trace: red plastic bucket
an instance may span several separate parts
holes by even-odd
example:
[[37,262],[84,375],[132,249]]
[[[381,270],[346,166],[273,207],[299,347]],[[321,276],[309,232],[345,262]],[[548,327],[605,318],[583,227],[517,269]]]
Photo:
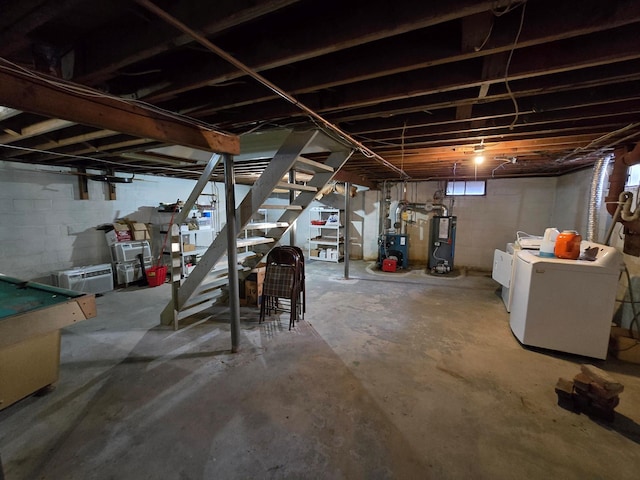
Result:
[[147,281],[150,287],[155,287],[160,285],[164,283],[166,279],[167,267],[165,266],[155,266],[146,270]]

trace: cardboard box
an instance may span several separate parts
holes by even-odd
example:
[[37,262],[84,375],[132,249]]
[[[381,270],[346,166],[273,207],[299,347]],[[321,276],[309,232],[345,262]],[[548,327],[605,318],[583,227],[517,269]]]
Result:
[[263,288],[263,284],[256,281],[249,280],[245,280],[245,292],[246,304],[249,306],[259,306]]
[[256,281],[261,285],[263,284],[266,274],[266,264],[260,262],[256,267],[252,269],[247,279],[251,280]]
[[631,337],[628,329],[619,327],[612,327],[610,341],[610,349],[614,356],[620,360],[632,363],[640,364],[640,340]]
[[184,243],[183,246],[183,252],[186,252],[195,251],[196,247],[196,245],[187,243]]
[[319,257],[320,250],[318,249],[311,249],[309,255],[311,257]]
[[150,234],[147,227],[145,223],[132,222],[134,223],[130,223],[130,229],[133,240],[150,240]]
[[128,225],[117,223],[113,224],[113,230],[106,232],[105,235],[107,242],[108,246],[111,246],[118,242],[122,242],[131,241],[132,237]]

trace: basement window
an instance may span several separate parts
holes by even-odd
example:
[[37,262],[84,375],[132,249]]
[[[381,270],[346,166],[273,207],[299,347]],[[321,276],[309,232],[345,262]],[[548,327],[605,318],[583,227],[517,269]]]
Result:
[[640,186],[640,164],[632,166],[628,168],[628,177],[626,182],[625,187],[631,187]]
[[446,196],[484,196],[486,193],[486,181],[448,181],[446,187]]

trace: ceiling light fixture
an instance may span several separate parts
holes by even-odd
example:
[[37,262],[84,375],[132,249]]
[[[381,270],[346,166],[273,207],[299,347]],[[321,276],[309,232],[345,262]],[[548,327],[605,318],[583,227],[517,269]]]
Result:
[[476,165],[482,164],[484,162],[485,158],[483,155],[477,155],[476,157],[475,155],[474,161]]

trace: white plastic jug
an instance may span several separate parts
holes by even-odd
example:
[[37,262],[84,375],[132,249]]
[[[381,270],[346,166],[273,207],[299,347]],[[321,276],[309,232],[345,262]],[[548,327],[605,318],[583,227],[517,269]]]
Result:
[[540,257],[549,257],[551,258],[555,256],[554,251],[557,237],[560,233],[557,228],[547,228],[544,234],[539,253]]

